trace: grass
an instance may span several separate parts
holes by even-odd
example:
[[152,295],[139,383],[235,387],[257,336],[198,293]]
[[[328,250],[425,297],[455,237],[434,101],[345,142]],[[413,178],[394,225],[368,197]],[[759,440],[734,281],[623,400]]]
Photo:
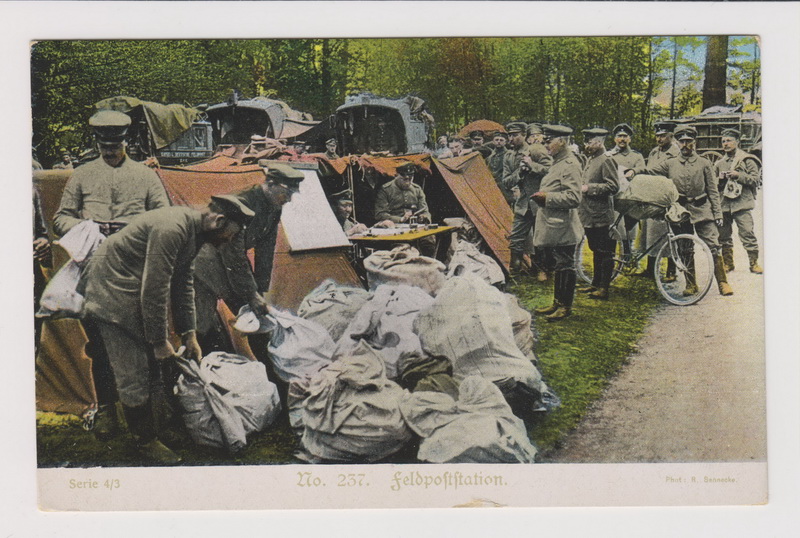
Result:
[[[612,377],[628,359],[656,307],[664,303],[653,282],[646,279],[620,276],[613,284],[609,301],[595,301],[577,292],[572,316],[558,323],[547,323],[534,313],[534,320],[539,368],[548,384],[562,400],[562,405],[556,410],[528,424],[530,436],[546,461],[549,454],[560,447],[560,440],[576,426],[591,404],[599,398]],[[74,416],[49,413],[37,413],[37,446],[39,467],[142,466],[142,462],[133,449],[129,437],[124,435],[103,443],[81,428],[81,420]],[[298,446],[284,413],[277,423],[266,431],[251,437],[247,447],[235,456],[224,451],[195,446],[186,438],[175,451],[182,456],[185,465],[255,465],[297,463],[293,455]],[[518,296],[522,305],[529,310],[551,304],[553,296],[552,282],[540,283],[531,277],[521,277],[507,289]],[[414,462],[414,446],[390,459],[395,463]]]
[[[562,400],[560,408],[546,415],[530,428],[530,437],[546,458],[547,454],[560,447],[559,443],[563,436],[576,426],[591,404],[598,399],[614,374],[626,363],[654,310],[663,301],[652,280],[620,276],[612,286],[610,298],[606,301],[593,300],[581,293],[576,293],[572,316],[557,323],[548,323],[534,313],[537,340],[535,350],[544,379]],[[508,290],[518,296],[522,305],[529,310],[551,304],[553,296],[552,282],[545,284],[539,283],[528,277],[522,277]]]

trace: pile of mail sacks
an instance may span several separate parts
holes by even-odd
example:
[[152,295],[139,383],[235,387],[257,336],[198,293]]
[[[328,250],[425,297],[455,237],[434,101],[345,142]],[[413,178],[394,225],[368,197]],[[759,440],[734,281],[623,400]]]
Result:
[[[287,403],[290,422],[301,442],[300,458],[310,462],[375,462],[418,444],[417,459],[428,462],[494,463],[534,462],[536,453],[521,418],[558,406],[558,398],[549,390],[537,368],[530,314],[519,305],[516,298],[492,285],[495,271],[467,269],[448,275],[446,266],[422,255],[406,245],[392,251],[378,251],[365,260],[365,267],[378,273],[369,275],[369,291],[325,281],[305,298],[295,314],[270,307],[268,315],[258,318],[245,306],[239,314],[235,327],[244,332],[265,332],[271,336],[268,350],[275,372],[288,387]],[[459,264],[469,257],[461,255]]]

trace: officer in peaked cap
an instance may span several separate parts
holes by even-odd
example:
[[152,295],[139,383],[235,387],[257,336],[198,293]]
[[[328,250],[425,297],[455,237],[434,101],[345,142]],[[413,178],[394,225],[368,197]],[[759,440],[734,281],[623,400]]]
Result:
[[[673,136],[677,123],[670,121],[659,121],[654,124],[654,129],[657,145],[649,153],[646,160],[647,166],[653,166],[667,159],[676,157],[680,155],[680,150]],[[655,278],[655,256],[661,247],[655,243],[664,237],[667,231],[667,225],[663,220],[647,219],[642,222],[642,237],[645,241],[644,248],[649,249],[649,253],[646,268],[639,272],[633,274],[651,279]],[[668,261],[667,274],[668,279],[673,278],[675,273],[674,261],[670,257]]]
[[485,133],[481,130],[474,130],[469,133],[469,138],[473,145],[473,147],[477,147],[484,144],[484,139]]
[[595,127],[582,130],[584,137],[584,154],[586,159],[583,171],[582,198],[578,213],[590,248],[593,254],[593,277],[590,286],[579,290],[588,293],[590,298],[603,300],[608,299],[611,279],[614,267],[614,254],[617,242],[610,235],[610,227],[614,222],[616,217],[613,206],[613,196],[620,190],[616,164],[605,152],[605,138],[610,132],[603,128]]
[[109,145],[122,143],[125,139],[131,120],[129,116],[121,112],[110,110],[100,110],[89,119],[89,124],[92,128],[97,142],[102,145]]
[[527,141],[529,145],[531,144],[542,143],[542,138],[543,133],[542,128],[542,123],[538,122],[534,122],[527,125]]
[[[100,226],[100,231],[106,235],[114,234],[139,214],[169,206],[170,202],[161,180],[152,169],[127,157],[125,137],[131,121],[129,116],[120,112],[102,109],[88,120],[95,137],[100,157],[85,163],[74,170],[64,189],[59,207],[54,217],[53,227],[56,234],[62,236],[77,225],[87,220],[96,221]],[[99,409],[95,415],[93,434],[100,440],[105,441],[117,435],[120,431],[116,410],[117,394],[109,361],[98,326],[89,316],[81,321],[88,340],[85,350],[91,358],[92,376]]]
[[[217,299],[222,299],[231,311],[235,313],[244,305],[248,305],[257,314],[265,314],[267,310],[267,300],[264,295],[269,291],[278,226],[284,205],[290,201],[304,179],[304,174],[287,164],[270,162],[264,170],[266,181],[242,191],[213,197],[213,201],[220,200],[237,201],[253,213],[245,229],[230,243],[219,248],[202,247],[195,262],[195,297],[198,339],[202,349],[234,352],[233,344],[228,337],[226,328],[216,314]],[[258,334],[249,337],[252,351],[259,360],[267,360],[266,353],[267,345]],[[254,249],[254,265],[250,264],[246,252]]]
[[[733,291],[727,280],[719,239],[720,235],[719,230],[724,225],[721,198],[718,188],[718,177],[711,162],[697,154],[695,150],[695,141],[697,137],[697,130],[689,125],[682,125],[676,129],[674,137],[678,142],[680,153],[677,157],[667,159],[655,164],[633,170],[634,174],[643,173],[668,177],[674,182],[679,194],[678,203],[685,207],[690,215],[689,221],[670,225],[676,234],[694,233],[706,243],[712,253],[714,261],[714,275],[717,281],[719,293],[724,296],[732,295]],[[698,291],[694,262],[690,252],[682,254],[687,257],[684,261],[687,269],[684,273],[685,281],[684,295],[688,296],[695,295]]]
[[[541,181],[553,162],[542,144],[537,143],[530,145],[527,140],[528,123],[515,121],[506,124],[506,130],[509,134],[509,148],[505,153],[503,164],[502,183],[506,190],[512,193],[514,217],[510,237],[510,246],[511,254],[510,269],[511,273],[520,273],[523,269],[524,256],[530,249],[528,237],[536,224],[536,215],[539,208],[529,197],[539,190]],[[546,281],[548,277],[544,250],[535,250],[530,253],[539,281]]]
[[[628,123],[620,123],[612,129],[615,145],[608,153],[615,160],[616,164],[624,170],[633,169],[645,166],[645,161],[643,155],[630,147],[631,138],[634,134],[634,130]],[[638,220],[625,215],[624,220],[626,235],[622,242],[624,253],[629,255],[632,250],[633,239],[636,237]]]
[[356,221],[353,214],[354,205],[352,191],[346,189],[330,195],[331,205],[337,219],[347,236],[351,236],[356,234],[366,232],[367,226]]
[[376,197],[374,210],[375,214],[375,220],[382,226],[390,227],[395,224],[408,223],[411,217],[417,217],[420,222],[430,222],[431,216],[428,207],[426,196],[421,186],[413,182],[417,166],[413,163],[405,161],[396,166],[397,174],[393,180],[386,183],[379,189]]
[[325,142],[326,150],[324,154],[325,158],[332,160],[340,158],[337,152],[337,142],[335,138],[330,138]]
[[754,222],[751,211],[755,208],[756,195],[761,182],[761,173],[756,158],[738,147],[741,134],[737,129],[730,128],[722,131],[721,140],[724,156],[714,162],[715,174],[719,179],[718,189],[721,194],[723,224],[720,228],[720,242],[724,264],[727,271],[732,271],[734,267],[733,242],[733,222],[736,222],[739,238],[748,255],[750,272],[761,275],[764,271],[758,262],[759,250],[757,238],[754,232]]
[[554,263],[555,280],[554,285],[554,298],[552,306],[536,309],[537,313],[546,315],[547,321],[558,321],[571,315],[576,280],[575,259],[575,247],[583,235],[583,230],[578,214],[578,209],[581,199],[582,172],[580,162],[569,146],[569,137],[573,132],[572,128],[564,125],[546,124],[542,126],[546,149],[552,158],[553,162],[546,175],[542,178],[539,190],[529,198],[540,207],[536,217],[533,240],[535,248],[543,248],[549,253]]

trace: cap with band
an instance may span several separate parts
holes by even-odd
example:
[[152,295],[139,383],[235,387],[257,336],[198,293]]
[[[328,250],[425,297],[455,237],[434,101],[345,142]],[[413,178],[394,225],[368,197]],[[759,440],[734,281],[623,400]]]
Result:
[[217,195],[211,197],[212,201],[227,218],[237,223],[243,227],[248,224],[255,214],[252,210],[237,197],[229,194]]
[[93,129],[96,140],[101,144],[118,144],[124,141],[129,127],[131,123],[131,119],[128,115],[121,112],[110,110],[101,110],[94,114],[89,120],[89,124]]

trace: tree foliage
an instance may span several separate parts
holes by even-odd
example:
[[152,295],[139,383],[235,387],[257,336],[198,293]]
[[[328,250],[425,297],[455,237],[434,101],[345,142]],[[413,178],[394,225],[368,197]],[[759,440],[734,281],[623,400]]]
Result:
[[[89,142],[86,121],[95,102],[119,94],[165,103],[201,104],[223,102],[235,88],[247,97],[260,95],[281,99],[297,110],[312,113],[317,120],[332,114],[349,93],[368,91],[391,98],[411,94],[424,98],[437,122],[437,133],[454,132],[475,119],[543,121],[567,123],[578,129],[595,125],[610,127],[624,120],[648,134],[655,120],[698,112],[703,70],[692,59],[707,37],[604,37],[357,39],[81,41],[46,41],[35,43],[31,50],[33,141],[45,163],[52,161],[59,145],[81,146]],[[754,38],[731,39],[728,56],[728,78],[732,101],[760,108],[760,62]],[[645,148],[652,140],[640,138],[637,143]]]

